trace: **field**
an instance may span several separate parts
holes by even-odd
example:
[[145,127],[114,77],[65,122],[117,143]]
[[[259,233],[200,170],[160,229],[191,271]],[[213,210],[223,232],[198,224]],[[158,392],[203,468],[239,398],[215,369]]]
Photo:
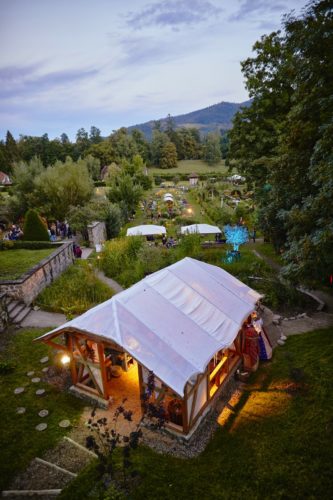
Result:
[[217,165],[210,166],[202,160],[182,160],[178,162],[178,167],[170,169],[162,169],[154,167],[149,168],[149,173],[154,175],[163,174],[185,174],[198,173],[214,173],[225,174],[228,172],[228,168],[225,165],[225,161],[223,160]]
[[40,262],[43,259],[50,255],[55,250],[53,247],[48,249],[31,250],[26,249],[8,250],[0,251],[0,280],[5,280],[16,279],[18,278]]

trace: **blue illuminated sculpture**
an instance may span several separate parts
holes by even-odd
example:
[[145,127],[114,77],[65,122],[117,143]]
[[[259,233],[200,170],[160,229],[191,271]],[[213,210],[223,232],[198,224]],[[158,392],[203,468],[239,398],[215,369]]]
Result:
[[249,239],[248,232],[246,228],[242,226],[233,226],[227,225],[224,227],[224,231],[226,238],[226,243],[233,245],[233,251],[228,251],[225,259],[223,260],[227,263],[231,263],[240,258],[239,245],[246,243]]

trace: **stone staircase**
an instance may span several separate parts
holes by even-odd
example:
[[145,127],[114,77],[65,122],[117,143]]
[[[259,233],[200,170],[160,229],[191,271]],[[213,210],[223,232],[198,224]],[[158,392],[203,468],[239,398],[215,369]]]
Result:
[[31,306],[27,306],[24,302],[16,300],[8,296],[7,295],[6,302],[6,306],[9,319],[9,323],[19,326],[21,323],[30,312],[31,310]]
[[41,500],[51,500],[59,495],[64,487],[77,476],[81,469],[85,467],[96,455],[69,437],[65,436],[54,449],[47,451],[41,459],[37,457],[32,460],[26,470],[19,474],[11,485],[9,490],[2,491],[2,497],[11,499],[34,498]]

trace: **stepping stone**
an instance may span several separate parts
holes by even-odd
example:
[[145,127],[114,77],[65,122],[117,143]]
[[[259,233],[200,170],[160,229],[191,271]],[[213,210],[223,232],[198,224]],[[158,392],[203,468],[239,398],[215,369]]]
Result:
[[48,416],[49,412],[48,410],[44,409],[42,410],[37,414],[41,417],[45,417]]
[[287,337],[285,335],[281,335],[280,340],[285,341],[287,340]]
[[35,372],[33,371],[29,371],[27,374],[28,377],[32,377],[33,376]]
[[282,340],[280,338],[278,341],[277,339],[277,344],[281,346],[282,346],[286,343]]
[[35,428],[36,430],[41,431],[45,430],[47,428],[47,424],[45,423],[42,423],[38,424]]
[[39,383],[41,379],[38,377],[34,377],[36,378],[32,378],[31,381],[31,382],[35,383]]
[[44,395],[46,391],[44,390],[46,389],[38,389],[35,394],[38,396],[40,396]]
[[48,372],[50,367],[44,367],[42,370],[43,373],[47,373]]
[[18,407],[16,410],[16,413],[19,414],[24,414],[26,412],[26,408],[22,407]]
[[40,363],[44,364],[44,363],[48,362],[49,358],[50,357],[46,356],[40,359]]
[[66,420],[62,420],[59,424],[60,427],[65,428],[69,427],[71,425],[69,420],[65,419]]
[[21,387],[19,387],[14,390],[14,394],[20,394],[24,392],[25,390],[25,388]]

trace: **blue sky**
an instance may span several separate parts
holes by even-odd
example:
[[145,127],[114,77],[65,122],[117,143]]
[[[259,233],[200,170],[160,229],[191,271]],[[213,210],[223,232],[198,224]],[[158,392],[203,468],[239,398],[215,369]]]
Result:
[[47,133],[51,139],[65,132],[73,140],[77,130],[82,127],[89,131],[91,124],[101,129],[103,135],[109,135],[113,130],[158,118],[185,113],[223,101],[242,102],[248,98],[240,68],[240,61],[250,56],[253,44],[263,35],[279,28],[283,14],[293,9],[299,14],[306,2],[302,0],[147,0],[0,0],[1,11],[0,24],[0,138],[4,138],[8,128],[17,139],[19,134],[40,135]]

